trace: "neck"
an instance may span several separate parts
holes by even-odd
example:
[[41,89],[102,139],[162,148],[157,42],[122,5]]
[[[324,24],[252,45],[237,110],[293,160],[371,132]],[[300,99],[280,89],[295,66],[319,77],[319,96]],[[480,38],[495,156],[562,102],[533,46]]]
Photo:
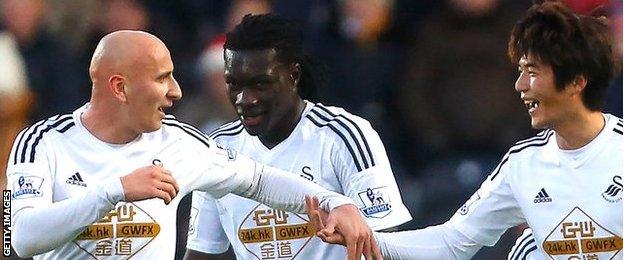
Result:
[[288,114],[284,117],[290,120],[284,120],[279,126],[274,128],[274,130],[268,133],[258,136],[260,141],[267,147],[270,149],[274,147],[278,144],[286,139],[292,132],[300,120],[302,114],[305,107],[305,103],[303,100],[299,100],[296,105],[294,109]]
[[601,112],[597,111],[588,111],[588,112],[577,114],[554,127],[557,139],[557,143],[560,149],[567,150],[571,150],[580,148],[590,143],[593,139],[597,137],[604,127],[606,122]]
[[85,128],[98,139],[104,142],[112,144],[124,144],[130,142],[138,137],[139,133],[123,126],[119,122],[121,119],[117,117],[120,113],[116,113],[105,107],[115,107],[113,106],[96,103],[90,103],[89,107],[84,112],[81,116],[80,119]]

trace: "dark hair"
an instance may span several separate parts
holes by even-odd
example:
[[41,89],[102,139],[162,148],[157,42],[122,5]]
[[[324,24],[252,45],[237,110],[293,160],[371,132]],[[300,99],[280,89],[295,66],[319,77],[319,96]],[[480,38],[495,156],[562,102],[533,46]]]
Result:
[[290,63],[299,63],[301,68],[301,76],[298,87],[299,97],[313,101],[317,100],[316,86],[322,78],[315,76],[321,72],[314,69],[321,69],[321,65],[317,63],[303,51],[303,39],[301,31],[291,22],[274,14],[265,14],[255,15],[247,14],[237,26],[231,31],[226,34],[226,40],[224,45],[224,49],[233,50],[251,50],[274,49],[277,51],[277,57],[281,62]]
[[614,64],[611,46],[612,42],[609,25],[606,19],[587,16],[577,15],[561,2],[548,1],[543,3],[533,5],[526,14],[513,28],[508,45],[508,53],[512,62],[516,63],[524,56],[529,54],[533,55],[545,64],[551,66],[553,70],[557,89],[562,90],[578,76],[585,76],[588,82],[582,94],[582,99],[585,106],[592,111],[597,111],[601,109],[604,101],[604,94],[614,73]]

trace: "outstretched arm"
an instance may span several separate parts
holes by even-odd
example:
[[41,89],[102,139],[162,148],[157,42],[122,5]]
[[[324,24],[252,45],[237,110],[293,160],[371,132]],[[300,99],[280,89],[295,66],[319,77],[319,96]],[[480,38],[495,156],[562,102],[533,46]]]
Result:
[[[375,257],[378,259],[394,259],[469,259],[483,246],[476,243],[456,230],[450,225],[445,223],[441,225],[429,227],[425,229],[386,233],[375,232],[374,235],[379,247],[375,249]],[[318,231],[317,235],[324,241],[328,243],[345,245],[345,240],[340,231],[335,229],[329,225],[324,224],[329,218],[326,212],[319,208],[318,200],[312,199],[306,199],[306,207],[311,221]]]

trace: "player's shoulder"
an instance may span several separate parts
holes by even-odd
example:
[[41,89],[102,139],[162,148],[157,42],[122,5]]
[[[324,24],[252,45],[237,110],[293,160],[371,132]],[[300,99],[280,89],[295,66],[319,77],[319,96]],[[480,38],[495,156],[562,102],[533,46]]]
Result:
[[173,115],[166,115],[162,121],[162,126],[161,130],[163,134],[167,136],[167,138],[179,138],[210,147],[212,142],[208,136],[196,127],[192,125],[179,120]]
[[508,150],[507,154],[524,154],[533,153],[537,151],[548,144],[549,142],[554,140],[553,137],[555,135],[555,131],[551,129],[547,129],[540,132],[536,135],[530,138],[518,141]]
[[207,135],[213,139],[220,144],[234,142],[241,139],[244,135],[245,131],[241,121],[238,119],[226,123],[218,127]]
[[327,106],[317,103],[306,109],[303,118],[306,127],[313,128],[309,131],[323,136],[320,141],[331,142],[336,145],[334,147],[341,151],[340,153],[352,158],[356,167],[360,171],[376,165],[378,159],[377,154],[385,150],[379,148],[381,142],[379,136],[368,121],[365,119],[350,113],[343,109],[338,107]]
[[605,114],[605,115],[610,123],[606,126],[607,130],[609,130],[610,135],[611,135],[621,140],[624,133],[623,123],[623,119],[613,115],[609,114]]
[[544,157],[540,154],[549,143],[554,141],[555,130],[547,129],[530,138],[518,141],[507,151],[500,162],[494,170],[490,178],[493,179],[498,175],[503,167],[513,167],[512,165],[518,163],[522,164],[535,158],[542,158]]
[[351,131],[357,134],[365,135],[372,131],[373,132],[375,131],[368,120],[359,116],[349,112],[343,108],[334,106],[328,106],[321,103],[317,103],[312,105],[310,109],[308,109],[304,115],[305,119],[317,127],[325,127],[331,130],[339,129],[340,130]]
[[71,129],[75,129],[76,124],[71,113],[69,114],[59,114],[39,121],[23,129],[17,136],[15,140],[12,153],[10,156],[15,164],[19,163],[32,162],[34,161],[36,151],[40,149],[42,143],[49,142],[53,142],[67,135]]

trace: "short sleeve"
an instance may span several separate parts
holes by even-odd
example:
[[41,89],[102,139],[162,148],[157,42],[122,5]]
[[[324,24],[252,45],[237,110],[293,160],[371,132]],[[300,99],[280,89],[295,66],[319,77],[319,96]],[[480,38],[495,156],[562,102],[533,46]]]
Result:
[[336,145],[332,153],[334,165],[345,195],[353,199],[368,223],[374,230],[381,230],[397,226],[412,219],[407,207],[404,205],[397,185],[383,144],[378,134],[367,121],[355,117],[353,121],[357,128],[355,133],[361,132],[361,136],[350,143],[343,142]]
[[44,141],[40,142],[35,145],[32,141],[28,142],[30,136],[28,127],[18,135],[12,149],[7,168],[7,189],[11,190],[12,212],[13,215],[22,209],[28,207],[37,207],[53,203],[53,182],[49,157],[51,153]]
[[217,254],[224,253],[228,248],[230,243],[222,227],[219,215],[217,204],[219,202],[202,192],[194,190],[192,198],[192,203],[187,244],[187,248],[197,251],[209,254]]

